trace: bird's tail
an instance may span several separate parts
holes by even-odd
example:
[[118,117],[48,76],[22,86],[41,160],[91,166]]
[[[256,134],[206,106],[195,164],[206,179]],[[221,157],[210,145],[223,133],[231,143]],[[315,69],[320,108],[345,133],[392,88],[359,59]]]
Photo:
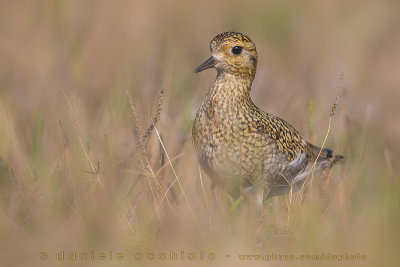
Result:
[[321,151],[321,148],[313,145],[309,143],[310,146],[312,150],[313,156],[313,160],[314,162],[316,158],[317,160],[317,168],[320,167],[318,168],[324,169],[329,168],[336,164],[342,164],[346,161],[344,161],[344,156],[340,155],[334,154],[332,150],[327,148],[323,148]]

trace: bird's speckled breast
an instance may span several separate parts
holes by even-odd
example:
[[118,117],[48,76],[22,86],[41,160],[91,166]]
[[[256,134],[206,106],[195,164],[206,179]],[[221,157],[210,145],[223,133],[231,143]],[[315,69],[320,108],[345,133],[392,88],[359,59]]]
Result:
[[254,183],[254,177],[263,177],[265,171],[266,153],[272,153],[274,145],[267,146],[268,140],[260,134],[255,125],[256,118],[244,105],[245,100],[238,96],[232,97],[235,91],[229,91],[229,87],[238,88],[238,84],[228,80],[222,84],[228,88],[222,88],[220,83],[213,84],[215,88],[210,90],[202,104],[196,116],[193,127],[193,141],[195,150],[203,168],[212,176],[217,177],[227,176],[243,178],[245,183]]

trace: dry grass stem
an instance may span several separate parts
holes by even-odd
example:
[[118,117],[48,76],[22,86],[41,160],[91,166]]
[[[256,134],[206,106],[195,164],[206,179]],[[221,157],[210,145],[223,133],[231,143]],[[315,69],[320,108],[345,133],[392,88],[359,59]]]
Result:
[[324,147],[330,132],[331,126],[332,117],[335,115],[340,96],[341,93],[343,89],[343,87],[344,71],[340,72],[339,81],[337,89],[337,92],[335,100],[331,108],[331,111],[329,116],[327,132],[326,133],[323,141],[320,147],[320,149],[316,158],[314,161],[312,166],[306,178],[299,191],[300,191],[296,198],[296,203],[297,201],[297,197],[301,198],[300,199],[299,201],[301,202],[303,195],[304,189],[307,182],[311,175],[311,186],[313,180],[315,167]]
[[160,190],[162,187],[158,181],[150,164],[148,160],[146,151],[142,141],[142,137],[140,124],[138,120],[136,110],[134,106],[132,98],[128,90],[126,92],[128,100],[129,105],[133,116],[134,126],[134,131],[135,135],[138,145],[138,151],[140,151],[138,155],[142,168],[145,172],[144,176],[148,183],[151,192],[156,213],[161,222],[161,216],[159,211],[159,207],[157,203],[156,197],[151,181],[148,176],[151,176]]
[[152,119],[152,123],[151,123],[142,137],[142,143],[147,144],[150,136],[155,125],[156,125],[160,118],[162,109],[162,105],[164,90],[161,90],[158,95],[156,102],[156,111]]
[[175,179],[178,183],[179,186],[181,190],[185,200],[188,206],[188,208],[194,219],[196,219],[195,214],[192,209],[189,201],[178,176],[173,166],[170,158],[167,152],[163,142],[161,139],[160,135],[155,125],[154,124],[154,128],[161,145],[167,158],[172,171],[175,177]]
[[104,191],[104,186],[100,178],[99,174],[91,160],[87,152],[84,143],[83,145],[83,140],[81,136],[78,118],[75,113],[71,103],[63,88],[61,88],[61,90],[67,102],[68,106],[70,110],[70,115],[73,122],[74,126],[78,139],[80,145],[84,154],[84,155],[90,166],[93,174],[96,175],[96,178],[99,184]]
[[210,214],[208,201],[204,186],[202,177],[200,165],[199,168],[199,177],[202,189],[202,191],[204,195],[206,205],[206,209],[208,217],[209,228],[210,232],[212,230],[211,225],[211,219]]

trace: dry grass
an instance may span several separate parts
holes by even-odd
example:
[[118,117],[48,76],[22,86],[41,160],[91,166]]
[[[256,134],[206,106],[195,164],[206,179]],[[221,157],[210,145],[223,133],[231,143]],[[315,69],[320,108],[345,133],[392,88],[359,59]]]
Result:
[[[398,73],[400,57],[399,5],[394,1],[308,1],[297,4],[284,1],[217,2],[161,2],[119,1],[115,2],[49,1],[38,3],[23,1],[0,3],[0,233],[0,261],[6,266],[77,265],[71,259],[57,260],[57,252],[107,252],[106,262],[88,259],[86,264],[111,266],[154,265],[248,265],[238,258],[238,254],[304,254],[341,253],[366,255],[368,260],[357,263],[372,266],[396,266],[400,218],[399,116],[400,80]],[[313,143],[332,148],[346,157],[346,164],[322,175],[315,175],[302,192],[274,198],[268,201],[269,211],[261,234],[265,247],[259,247],[257,240],[258,211],[252,203],[244,201],[234,209],[223,191],[213,196],[209,180],[199,168],[191,143],[191,126],[198,107],[215,74],[211,71],[194,75],[193,68],[209,56],[208,42],[216,34],[226,30],[238,30],[246,33],[256,42],[259,53],[259,66],[252,93],[257,105],[287,120]],[[171,253],[185,251],[185,260],[135,260],[135,252]],[[346,72],[339,107],[334,101],[338,70]],[[260,264],[304,265],[304,261],[284,261]],[[202,250],[206,257],[216,254],[217,260],[199,260]],[[353,264],[348,261],[330,260],[330,264]],[[187,258],[191,252],[197,253],[197,260],[192,262]],[[116,252],[126,253],[123,261],[116,260]],[[46,261],[39,258],[39,252],[48,252]],[[308,265],[322,263],[306,259]],[[109,259],[109,251],[113,251],[113,260]],[[330,127],[325,135],[326,122]]]

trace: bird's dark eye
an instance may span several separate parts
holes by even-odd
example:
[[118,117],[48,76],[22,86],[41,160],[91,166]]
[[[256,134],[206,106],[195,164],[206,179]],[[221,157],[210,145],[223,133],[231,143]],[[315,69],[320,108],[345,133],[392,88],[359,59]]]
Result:
[[243,48],[240,46],[236,46],[231,49],[233,50],[231,50],[233,54],[238,55],[240,54]]

